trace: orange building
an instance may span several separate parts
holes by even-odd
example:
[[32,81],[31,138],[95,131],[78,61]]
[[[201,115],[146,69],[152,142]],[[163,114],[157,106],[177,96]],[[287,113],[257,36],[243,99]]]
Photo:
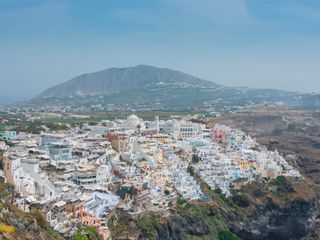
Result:
[[82,217],[81,221],[82,225],[88,226],[91,227],[97,227],[101,226],[101,222],[99,218],[89,215],[85,215],[87,216]]
[[4,154],[3,157],[3,161],[4,175],[8,183],[15,185],[15,181],[19,181],[18,180],[20,176],[20,172],[19,169],[21,164],[21,160],[18,158],[10,158],[8,154]]
[[240,169],[248,169],[254,167],[255,167],[256,163],[255,165],[255,161],[251,160],[247,160],[243,159],[239,156],[235,156],[237,157],[232,157],[232,158],[237,165],[239,165]]
[[68,210],[70,210],[74,212],[74,216],[81,219],[81,223],[84,225],[92,227],[97,227],[101,226],[101,222],[99,218],[96,217],[91,215],[91,214],[86,212],[82,203],[79,204],[71,205],[68,206]]
[[107,141],[111,142],[112,147],[118,152],[122,152],[126,150],[127,145],[127,141],[128,137],[125,133],[121,132],[109,132],[107,135]]

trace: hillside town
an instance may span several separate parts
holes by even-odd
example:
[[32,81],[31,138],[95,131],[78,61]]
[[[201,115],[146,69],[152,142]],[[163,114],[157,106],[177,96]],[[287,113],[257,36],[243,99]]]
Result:
[[45,214],[46,220],[54,229],[64,236],[71,236],[76,232],[79,225],[96,227],[103,238],[108,239],[110,235],[107,222],[114,211],[123,211],[132,215],[147,213],[162,213],[173,210],[176,201],[181,198],[191,202],[211,201],[210,197],[201,190],[199,180],[208,185],[211,190],[218,190],[227,197],[232,195],[233,190],[254,181],[264,178],[272,179],[279,176],[302,177],[277,151],[270,151],[244,132],[218,123],[213,128],[209,128],[203,123],[179,119],[161,120],[156,115],[154,121],[145,121],[135,115],[131,115],[125,119],[103,120],[95,125],[85,124],[58,131],[44,131],[39,134],[11,131],[1,132],[0,149],[0,176],[4,181],[13,185],[15,193],[14,202],[25,213],[35,206]]

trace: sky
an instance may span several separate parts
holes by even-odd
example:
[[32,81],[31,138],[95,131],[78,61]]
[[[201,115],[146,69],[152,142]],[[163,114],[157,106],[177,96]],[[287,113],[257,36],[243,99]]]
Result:
[[0,104],[32,98],[47,88],[84,73],[93,72],[112,67],[123,67],[144,64],[175,69],[228,86],[243,86],[259,88],[272,88],[303,92],[320,92],[320,0],[94,0],[0,0]]

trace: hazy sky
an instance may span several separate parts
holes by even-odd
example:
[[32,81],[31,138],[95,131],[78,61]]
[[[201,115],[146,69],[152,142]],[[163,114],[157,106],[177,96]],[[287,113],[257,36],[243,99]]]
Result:
[[320,0],[93,0],[0,0],[0,102],[24,99],[35,96],[48,87],[55,85],[85,72],[92,72],[111,67],[120,67],[147,64],[179,70],[229,86],[246,86],[264,88],[275,88],[298,91],[320,92]]

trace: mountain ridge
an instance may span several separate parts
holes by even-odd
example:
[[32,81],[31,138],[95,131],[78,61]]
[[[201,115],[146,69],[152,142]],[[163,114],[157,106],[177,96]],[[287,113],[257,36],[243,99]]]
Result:
[[49,88],[35,98],[54,97],[60,97],[88,95],[109,94],[114,92],[128,90],[146,86],[149,84],[189,84],[195,86],[200,86],[205,87],[210,86],[223,87],[213,82],[196,77],[189,74],[167,68],[162,68],[146,65],[138,65],[133,67],[115,68],[110,68],[95,72],[82,74],[67,81]]
[[146,65],[138,65],[133,67],[115,68],[110,68],[96,72],[83,74],[43,91],[40,95],[28,102],[27,104],[56,106],[58,104],[75,108],[84,106],[90,108],[96,106],[100,109],[131,109],[129,108],[144,110],[203,110],[212,109],[224,111],[230,111],[264,105],[294,109],[320,109],[320,95],[316,95],[272,89],[259,89],[244,87],[229,87],[196,77],[186,73],[166,68],[162,68]]

